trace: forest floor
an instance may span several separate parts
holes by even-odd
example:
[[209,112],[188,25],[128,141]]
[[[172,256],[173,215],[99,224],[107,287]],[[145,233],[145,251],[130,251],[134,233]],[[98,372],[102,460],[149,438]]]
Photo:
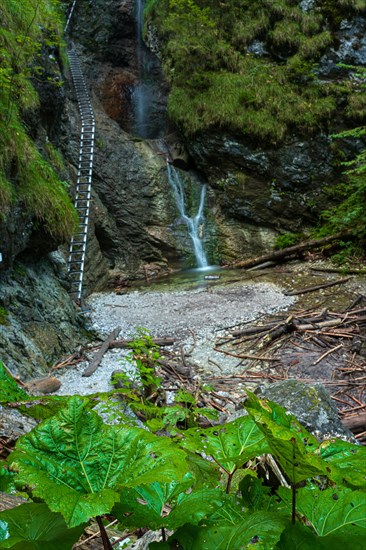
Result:
[[[164,378],[166,387],[183,387],[191,391],[197,391],[197,387],[209,384],[215,389],[207,394],[201,393],[203,405],[215,408],[223,413],[233,414],[243,400],[247,389],[253,391],[260,385],[266,385],[292,378],[311,384],[319,382],[324,384],[332,396],[342,418],[366,412],[365,398],[366,382],[366,277],[362,275],[344,275],[323,270],[330,266],[321,262],[292,262],[280,267],[255,271],[227,270],[206,273],[190,272],[139,288],[91,295],[87,303],[87,314],[94,330],[98,332],[102,341],[116,326],[120,328],[118,340],[134,338],[137,327],[147,328],[153,338],[173,338],[175,343],[162,349],[162,362],[158,368],[158,374]],[[82,377],[83,372],[102,345],[95,342],[70,361],[66,358],[51,371],[63,382],[58,394],[89,393],[112,390],[111,375],[118,368],[133,376],[133,368],[127,357],[130,350],[110,345],[105,352],[97,369],[89,378]],[[361,442],[366,436],[363,429],[358,436]]]

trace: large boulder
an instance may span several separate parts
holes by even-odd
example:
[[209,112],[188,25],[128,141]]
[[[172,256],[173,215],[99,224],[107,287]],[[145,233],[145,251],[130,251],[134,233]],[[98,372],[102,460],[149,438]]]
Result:
[[343,426],[339,418],[337,409],[329,394],[323,385],[319,383],[312,385],[306,384],[294,379],[290,379],[275,383],[269,386],[259,388],[258,392],[260,396],[275,402],[284,407],[295,416],[306,429],[315,435],[320,440],[332,437],[338,437],[344,439],[349,439],[354,437],[349,430]]

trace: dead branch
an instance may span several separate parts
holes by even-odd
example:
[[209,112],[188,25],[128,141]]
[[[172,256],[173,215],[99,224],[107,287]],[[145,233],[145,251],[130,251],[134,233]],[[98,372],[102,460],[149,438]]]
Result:
[[341,419],[342,424],[355,433],[363,432],[365,430],[366,426],[366,412],[362,413],[344,418]]
[[284,294],[288,296],[292,296],[313,292],[322,289],[341,284],[344,284],[350,280],[350,277],[347,278],[334,281],[317,285],[294,291],[285,291]]
[[271,261],[277,262],[285,259],[289,256],[292,256],[294,253],[299,254],[304,251],[318,248],[335,241],[340,238],[343,238],[348,235],[341,233],[337,233],[337,234],[320,239],[305,242],[270,253],[254,258],[236,262],[226,267],[243,268],[247,269],[266,262]]
[[281,360],[278,358],[269,357],[253,355],[249,354],[236,354],[216,348],[214,348],[214,351],[240,359],[249,359],[265,361],[271,361],[273,362]]
[[321,362],[323,359],[332,353],[336,352],[337,351],[344,346],[341,344],[338,345],[324,353],[313,363],[314,366]]
[[113,330],[102,344],[100,349],[94,357],[87,368],[84,371],[82,375],[84,377],[88,377],[92,375],[98,367],[101,362],[104,355],[110,346],[111,342],[115,340],[121,330],[121,327],[117,327],[117,328]]

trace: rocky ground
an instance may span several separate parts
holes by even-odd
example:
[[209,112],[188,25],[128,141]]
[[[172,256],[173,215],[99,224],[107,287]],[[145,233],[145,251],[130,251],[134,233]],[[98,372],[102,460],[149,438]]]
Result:
[[[176,343],[162,349],[163,358],[178,365],[189,365],[190,380],[213,385],[216,391],[225,398],[224,407],[232,413],[245,395],[245,389],[254,390],[260,386],[271,386],[291,378],[309,385],[321,382],[332,396],[341,413],[350,414],[355,406],[362,410],[365,361],[363,313],[365,306],[365,281],[362,275],[345,277],[338,273],[319,271],[325,265],[316,263],[293,262],[283,267],[258,271],[223,270],[206,272],[193,271],[162,280],[159,284],[128,290],[124,294],[108,293],[93,294],[88,300],[85,312],[94,331],[104,340],[116,327],[120,328],[118,339],[134,338],[138,327],[146,328],[153,337],[174,338]],[[52,372],[62,381],[58,394],[86,393],[111,390],[111,373],[118,368],[130,375],[134,370],[126,349],[112,348],[105,353],[98,369],[88,378],[81,376],[88,363],[84,361],[68,366],[63,372],[57,369]],[[90,362],[98,350],[95,346],[84,351],[82,356]],[[242,335],[246,330],[255,331],[258,325],[273,327],[260,333]],[[286,327],[287,319],[294,319],[292,329]],[[320,321],[326,325],[319,329],[314,321]],[[338,419],[337,409],[330,414]],[[305,331],[296,327],[305,323]],[[294,414],[301,415],[303,410],[295,410]],[[316,288],[330,283],[335,286]],[[349,324],[348,318],[355,319],[355,323]],[[302,292],[310,287],[313,292]]]
[[[204,280],[204,273],[197,273],[197,280],[184,283],[195,287],[182,290],[171,290],[171,285],[166,285],[165,290],[150,289],[131,291],[121,295],[110,293],[95,293],[88,301],[88,314],[93,329],[104,338],[117,327],[122,327],[118,338],[133,338],[137,327],[147,328],[153,337],[175,337],[177,343],[172,347],[178,351],[182,348],[197,374],[204,377],[211,373],[232,373],[237,360],[214,351],[215,343],[218,337],[227,334],[228,329],[234,326],[239,327],[264,316],[286,309],[294,302],[294,298],[285,296],[280,286],[270,283],[242,281],[230,282],[230,278],[225,275],[220,280]],[[130,364],[125,360],[128,350],[112,349],[105,354],[101,365],[90,378],[81,379],[81,373],[85,367],[84,363],[73,369],[66,370],[60,377],[62,385],[58,393],[89,393],[111,389],[110,382],[110,374],[117,368],[131,369]]]

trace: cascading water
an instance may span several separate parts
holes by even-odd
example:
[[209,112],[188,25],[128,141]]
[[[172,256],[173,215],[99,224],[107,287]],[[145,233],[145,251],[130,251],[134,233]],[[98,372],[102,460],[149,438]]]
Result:
[[189,217],[186,212],[183,184],[181,177],[177,169],[168,162],[167,163],[167,170],[169,183],[172,187],[177,206],[182,220],[187,226],[189,236],[192,242],[196,263],[198,268],[205,268],[209,266],[203,245],[202,231],[204,220],[203,210],[206,190],[206,186],[202,184],[200,195],[200,199],[197,214],[193,217]]
[[160,66],[156,57],[146,47],[143,40],[143,31],[144,21],[143,16],[145,0],[136,0],[135,8],[136,26],[136,57],[138,81],[132,92],[133,130],[136,135],[145,139],[154,139],[164,135],[165,127],[165,116],[161,116],[161,106],[162,98],[157,77],[160,72]]

